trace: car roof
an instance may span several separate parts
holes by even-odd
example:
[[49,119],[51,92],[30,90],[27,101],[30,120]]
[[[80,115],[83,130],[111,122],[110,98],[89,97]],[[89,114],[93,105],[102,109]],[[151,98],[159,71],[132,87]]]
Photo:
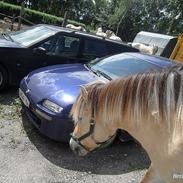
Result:
[[130,48],[130,46],[125,43],[120,41],[116,41],[102,36],[96,35],[95,33],[91,33],[90,31],[90,33],[82,31],[75,30],[70,28],[61,27],[53,25],[43,24],[38,24],[35,26],[43,26],[50,29],[54,30],[56,32],[62,32],[73,33],[77,35],[87,36],[88,37],[95,38],[101,40],[103,40],[114,43],[121,45],[129,46]]
[[150,63],[163,68],[169,66],[177,64],[172,60],[162,57],[158,56],[145,54],[141,53],[131,52],[127,52],[125,53],[118,54],[120,57],[123,54],[133,57],[135,57],[142,60]]

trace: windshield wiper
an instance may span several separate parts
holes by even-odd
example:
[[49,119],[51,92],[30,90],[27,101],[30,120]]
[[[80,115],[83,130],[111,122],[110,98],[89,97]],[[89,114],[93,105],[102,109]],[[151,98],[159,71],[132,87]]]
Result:
[[2,35],[6,40],[8,36],[8,39],[12,41],[13,43],[14,41],[11,36],[7,33],[2,33]]
[[84,65],[86,66],[86,67],[95,74],[100,77],[101,75],[107,79],[110,80],[112,80],[112,78],[102,71],[93,69],[90,65],[89,63]]
[[83,64],[88,68],[91,69],[90,63],[85,63],[87,64]]
[[101,75],[107,79],[110,80],[112,80],[112,78],[102,71],[98,70],[96,70],[94,71],[98,74],[97,75],[99,74],[99,77]]
[[102,59],[100,58],[96,58],[86,63],[85,66],[88,66],[86,67],[91,68],[92,64],[93,65],[100,60]]

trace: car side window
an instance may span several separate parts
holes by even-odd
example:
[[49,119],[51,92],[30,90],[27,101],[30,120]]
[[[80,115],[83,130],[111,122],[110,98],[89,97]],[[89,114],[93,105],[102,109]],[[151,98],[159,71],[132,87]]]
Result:
[[45,48],[47,50],[47,54],[52,55],[67,57],[76,57],[78,55],[79,45],[80,41],[79,38],[76,38],[71,36],[59,35],[54,37],[49,40],[48,40],[41,45],[41,47]]
[[[122,45],[108,43],[108,45],[107,46],[110,54],[114,54],[122,52],[125,52],[126,50],[125,51],[126,47],[125,47]],[[126,48],[128,49],[128,47]]]
[[107,48],[105,42],[93,40],[85,40],[84,42],[83,57],[87,59],[93,59],[99,57],[105,56],[107,53]]

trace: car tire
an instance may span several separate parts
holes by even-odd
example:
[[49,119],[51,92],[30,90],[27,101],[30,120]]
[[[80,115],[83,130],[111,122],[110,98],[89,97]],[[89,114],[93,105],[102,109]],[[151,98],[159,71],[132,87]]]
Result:
[[0,91],[1,91],[7,86],[8,80],[8,75],[6,69],[2,66],[0,66]]
[[118,132],[118,137],[121,142],[127,142],[135,140],[134,139],[127,131],[123,130],[120,129]]

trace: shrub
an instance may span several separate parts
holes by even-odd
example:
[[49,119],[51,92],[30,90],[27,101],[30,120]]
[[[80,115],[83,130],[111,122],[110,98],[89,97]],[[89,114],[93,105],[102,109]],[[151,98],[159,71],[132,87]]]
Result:
[[[61,25],[63,21],[63,18],[48,14],[44,13],[34,10],[26,8],[24,9],[25,11],[23,17],[24,18],[35,24],[41,23],[57,25]],[[6,15],[13,16],[13,15],[18,16],[19,16],[20,10],[21,10],[21,6],[11,4],[7,3],[1,1],[0,4],[0,12]],[[82,26],[86,26],[83,24],[72,20],[68,20],[68,23],[71,24],[78,26],[80,25]],[[0,15],[1,18],[4,16]]]

